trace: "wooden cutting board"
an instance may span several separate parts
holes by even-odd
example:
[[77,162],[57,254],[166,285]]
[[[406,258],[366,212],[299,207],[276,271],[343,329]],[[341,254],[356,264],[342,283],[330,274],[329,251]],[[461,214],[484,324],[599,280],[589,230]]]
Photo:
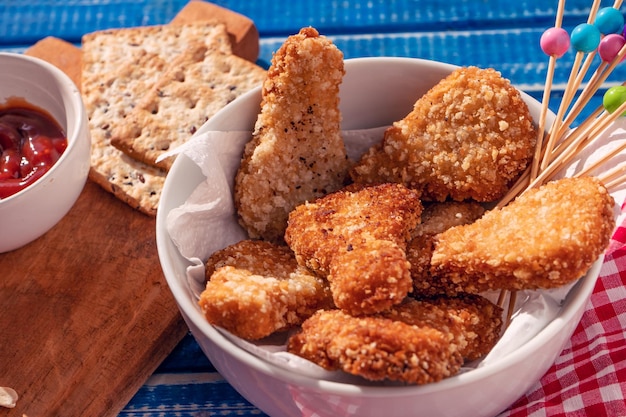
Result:
[[136,212],[89,181],[76,204],[65,218],[43,237],[18,250],[0,255],[0,335],[0,386],[11,386],[20,396],[15,410],[0,409],[0,416],[116,416],[186,333],[186,328],[164,279],[157,259],[154,219]]
[[[186,333],[187,329],[164,279],[158,259],[155,238],[155,219],[135,211],[93,183],[88,181],[75,206],[52,230],[27,246],[0,256],[0,385],[14,388],[20,397],[14,409],[0,408],[0,416],[116,416]],[[56,38],[47,38],[28,50],[28,54],[48,60],[63,70],[80,85],[80,49]],[[217,13],[238,25],[237,30],[251,31],[249,19],[201,2],[193,2],[180,13],[180,19],[189,20],[188,16],[204,17]],[[241,49],[252,57],[258,52],[258,35],[246,38]]]

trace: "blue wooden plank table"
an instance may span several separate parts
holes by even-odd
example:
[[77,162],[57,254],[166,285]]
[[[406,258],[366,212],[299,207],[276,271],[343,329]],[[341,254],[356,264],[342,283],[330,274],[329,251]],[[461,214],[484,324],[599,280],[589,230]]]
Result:
[[[254,21],[260,33],[260,64],[267,67],[274,52],[287,36],[298,32],[301,27],[312,26],[334,41],[347,58],[371,56],[393,56],[425,58],[460,65],[472,65],[496,68],[516,86],[538,99],[542,97],[548,61],[539,46],[540,35],[555,23],[557,0],[487,0],[478,2],[467,0],[452,1],[436,0],[289,0],[215,0],[216,4],[246,15]],[[168,23],[185,5],[187,0],[33,0],[27,1],[0,0],[0,51],[21,52],[45,36],[54,36],[79,45],[82,34],[101,29]],[[119,415],[124,417],[189,416],[264,416],[262,412],[246,401],[218,374],[189,334],[182,341],[136,394]],[[575,53],[569,51],[559,62],[555,75],[550,107],[556,113]],[[588,18],[591,0],[572,0],[567,2],[562,25],[568,31]],[[626,69],[618,67],[607,81],[605,87],[620,84],[626,77]],[[601,102],[602,90],[593,97],[590,109]],[[612,6],[613,2],[603,2],[602,6]]]

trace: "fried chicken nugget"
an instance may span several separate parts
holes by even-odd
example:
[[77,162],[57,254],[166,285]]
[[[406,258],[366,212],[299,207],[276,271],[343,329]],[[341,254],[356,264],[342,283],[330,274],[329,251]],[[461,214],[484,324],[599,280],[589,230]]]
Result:
[[282,240],[289,212],[297,205],[341,188],[346,180],[349,164],[341,133],[341,115],[339,109],[339,87],[344,74],[343,54],[332,42],[310,27],[302,29],[297,35],[290,36],[274,55],[262,91],[261,111],[256,123],[252,140],[246,145],[240,168],[235,179],[235,201],[241,225],[246,229],[251,238],[258,238],[278,242]]
[[462,356],[467,361],[475,360],[487,354],[495,345],[500,335],[502,327],[502,308],[483,297],[476,294],[460,293],[454,296],[448,296],[420,297],[415,301],[408,299],[400,305],[381,314],[385,317],[418,326],[423,326],[427,325],[452,334]]
[[206,288],[202,293],[199,302],[202,311],[209,323],[219,326],[244,339],[256,340],[299,324],[319,309],[334,307],[327,282],[322,278],[315,276],[305,268],[298,265],[292,252],[287,247],[261,241],[242,241],[215,253],[207,262],[207,269],[210,273]]
[[327,310],[318,312],[303,323],[301,332],[291,337],[288,342],[288,351],[311,361],[328,370],[339,370],[374,381],[385,380],[400,381],[416,384],[425,384],[439,381],[458,372],[463,362],[461,354],[453,348],[451,335],[430,327],[419,327],[377,316],[354,317],[340,310]]
[[422,191],[424,200],[444,201],[449,197],[458,201],[472,199],[481,202],[491,202],[501,198],[530,162],[533,155],[537,134],[527,107],[518,91],[494,69],[481,69],[474,67],[464,67],[455,71],[432,88],[414,104],[414,109],[403,119],[396,122],[385,132],[383,141],[366,152],[350,171],[351,177],[356,182],[368,183],[397,182]]
[[411,289],[412,283],[405,251],[410,232],[419,221],[422,208],[418,193],[399,184],[383,184],[375,186],[349,186],[341,190],[295,208],[290,214],[284,239],[294,252],[299,263],[307,267],[319,275],[327,277],[336,306],[353,314],[366,314],[381,311],[402,301]]
[[463,202],[448,201],[446,202],[425,204],[421,217],[421,221],[411,233],[412,237],[407,247],[407,259],[411,265],[411,274],[413,281],[413,296],[432,296],[441,294],[454,295],[459,292],[453,287],[448,287],[445,282],[438,281],[430,272],[431,259],[435,244],[435,236],[440,233],[454,226],[472,223],[483,215],[485,210],[483,206],[476,202],[469,201]]
[[431,262],[433,274],[450,286],[455,286],[458,290],[475,293],[488,290],[513,290],[551,288],[558,287],[580,278],[606,249],[615,226],[613,199],[601,182],[596,178],[586,177],[582,178],[566,178],[550,182],[541,187],[527,191],[503,208],[489,211],[480,219],[469,225],[453,227],[438,235]]
[[214,272],[218,269],[224,266],[234,266],[240,269],[244,269],[249,270],[257,275],[277,275],[285,278],[299,266],[295,260],[293,252],[283,245],[274,244],[267,242],[251,240],[242,240],[213,253],[205,263],[205,272],[206,280],[209,281]]
[[340,370],[372,380],[389,380],[417,384],[436,382],[457,373],[465,359],[472,360],[486,354],[493,346],[499,336],[501,324],[501,309],[482,297],[469,295],[462,298],[441,298],[429,300],[406,299],[403,303],[383,313],[367,316],[355,317],[339,310],[319,311],[303,323],[302,330],[289,339],[287,351],[307,359],[329,370]]

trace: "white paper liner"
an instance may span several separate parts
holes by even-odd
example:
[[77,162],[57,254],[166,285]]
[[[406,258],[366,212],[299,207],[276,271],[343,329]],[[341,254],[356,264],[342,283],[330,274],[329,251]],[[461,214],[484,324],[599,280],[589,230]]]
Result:
[[[195,135],[188,143],[164,156],[183,153],[199,165],[207,180],[201,183],[182,206],[170,211],[167,218],[167,226],[170,236],[182,255],[192,263],[187,272],[189,287],[196,303],[204,287],[204,261],[215,251],[247,238],[245,231],[239,226],[233,201],[234,178],[240,164],[243,147],[251,139],[251,131],[212,132]],[[485,358],[466,365],[462,372],[487,365],[508,355],[530,340],[551,321],[555,318],[568,294],[575,283],[551,290],[518,291],[512,320],[496,345]],[[372,385],[371,382],[340,372],[331,372],[286,351],[287,334],[278,334],[256,342],[249,342],[233,335],[224,329],[218,328],[234,344],[278,366],[320,379],[342,382]],[[555,176],[571,176],[583,169],[626,142],[626,121],[622,118],[607,130],[568,167]],[[343,131],[343,136],[349,158],[355,160],[373,144],[380,141],[384,127],[364,130]],[[621,206],[626,195],[626,190],[623,186],[612,193],[616,203],[616,213],[618,225],[624,220]],[[626,160],[626,151],[590,174],[597,175]],[[482,294],[492,301],[496,301],[498,293]],[[376,385],[396,385],[392,382],[377,382]]]

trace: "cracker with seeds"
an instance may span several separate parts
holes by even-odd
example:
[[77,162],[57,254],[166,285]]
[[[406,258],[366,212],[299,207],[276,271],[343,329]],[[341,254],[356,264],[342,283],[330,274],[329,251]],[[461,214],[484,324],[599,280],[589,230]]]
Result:
[[130,158],[111,145],[111,133],[137,105],[138,99],[158,81],[173,61],[185,51],[189,45],[201,39],[206,47],[224,53],[230,53],[229,39],[223,24],[215,22],[204,22],[196,24],[151,26],[100,31],[85,35],[82,41],[83,57],[81,89],[89,120],[92,145],[90,179],[133,207],[149,215],[155,215],[166,173]]
[[147,93],[127,116],[124,123],[119,124],[113,132],[111,143],[128,155],[147,164],[167,170],[171,167],[174,157],[167,158],[157,162],[158,158],[167,151],[185,143],[201,125],[226,105],[242,94],[261,84],[265,78],[266,70],[238,56],[214,50],[199,42],[190,46],[170,68],[166,74]]

